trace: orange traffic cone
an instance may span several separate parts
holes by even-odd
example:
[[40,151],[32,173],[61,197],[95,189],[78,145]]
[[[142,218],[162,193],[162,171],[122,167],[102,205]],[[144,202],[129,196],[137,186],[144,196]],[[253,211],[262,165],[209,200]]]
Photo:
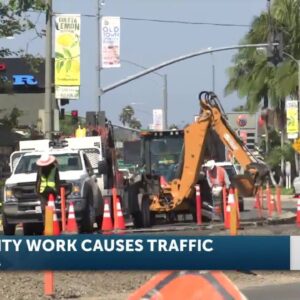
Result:
[[168,186],[168,182],[167,182],[165,177],[164,176],[160,176],[160,185],[163,189],[164,188]]
[[232,208],[233,205],[235,205],[235,196],[234,191],[231,187],[229,190],[228,201],[228,206],[229,204]]
[[226,207],[226,215],[224,225],[225,229],[230,229],[231,212],[231,206],[228,204]]
[[57,217],[57,215],[54,209],[53,214],[53,235],[60,235],[61,231],[60,230],[60,226],[59,221]]
[[300,226],[300,198],[298,198],[297,203],[297,208],[296,223],[299,228]]
[[119,197],[117,197],[116,212],[115,217],[116,215],[116,219],[114,221],[114,229],[123,230],[126,228],[125,224],[125,220],[123,215],[120,203],[120,201]]
[[53,194],[49,194],[48,199],[48,204],[46,204],[50,207],[53,207],[54,212],[55,210],[55,199]]
[[69,207],[68,216],[68,220],[66,228],[66,232],[71,233],[78,233],[78,226],[77,226],[75,214],[73,202],[70,202]]
[[113,225],[111,217],[110,209],[109,204],[109,200],[106,198],[104,201],[104,209],[103,220],[101,229],[103,232],[112,231],[113,229]]
[[53,235],[59,235],[60,233],[60,227],[56,212],[55,205],[55,199],[53,194],[49,194],[48,199],[48,207],[52,207],[53,209]]

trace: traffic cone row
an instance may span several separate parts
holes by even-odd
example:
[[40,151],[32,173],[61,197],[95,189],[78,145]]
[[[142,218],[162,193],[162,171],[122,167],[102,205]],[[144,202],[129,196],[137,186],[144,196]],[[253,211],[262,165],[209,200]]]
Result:
[[122,211],[120,201],[120,199],[117,195],[116,200],[114,215],[114,223],[112,220],[109,203],[110,202],[108,198],[107,197],[104,201],[104,211],[102,225],[101,229],[104,234],[110,233],[114,230],[123,230],[126,228],[125,221]]
[[[70,202],[69,206],[68,215],[68,219],[66,228],[66,232],[69,233],[78,233],[78,227],[77,225],[75,213],[74,206],[73,202]],[[53,210],[53,235],[60,235],[61,233],[60,223],[57,216],[56,212],[54,195],[49,193],[48,204],[47,206],[52,208]]]

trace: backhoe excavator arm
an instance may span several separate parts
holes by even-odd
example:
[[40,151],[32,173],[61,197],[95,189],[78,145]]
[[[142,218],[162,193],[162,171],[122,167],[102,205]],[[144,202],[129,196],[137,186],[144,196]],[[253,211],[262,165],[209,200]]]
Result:
[[[218,102],[218,100],[214,93],[202,92],[199,96],[201,111],[197,120],[193,123],[185,128],[184,133],[184,156],[181,177],[172,181],[169,187],[162,191],[165,194],[171,194],[172,198],[170,205],[171,209],[181,204],[184,199],[190,197],[197,182],[199,177],[199,172],[203,159],[207,136],[209,128],[215,130],[223,144],[230,150],[239,163],[245,169],[245,175],[238,175],[234,183],[241,192],[246,195],[253,194],[256,187],[260,185],[264,177],[268,174],[269,170],[265,164],[256,160],[244,145],[236,134],[230,127],[226,120],[221,106]],[[202,98],[203,94],[206,97]]]

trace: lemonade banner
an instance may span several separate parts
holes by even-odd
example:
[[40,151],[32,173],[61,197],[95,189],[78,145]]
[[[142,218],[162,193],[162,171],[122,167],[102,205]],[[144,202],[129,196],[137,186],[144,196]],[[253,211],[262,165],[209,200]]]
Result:
[[293,139],[297,138],[298,136],[299,127],[298,122],[298,101],[296,100],[287,100],[286,103],[286,112],[287,122],[286,126],[287,130],[288,138]]
[[60,86],[80,86],[80,15],[70,14],[60,14],[56,16],[55,23],[55,85]]
[[113,68],[120,67],[120,17],[113,17],[103,16],[101,19],[101,64],[102,68]]
[[58,99],[68,99],[72,100],[79,99],[80,91],[80,86],[55,86],[55,98]]

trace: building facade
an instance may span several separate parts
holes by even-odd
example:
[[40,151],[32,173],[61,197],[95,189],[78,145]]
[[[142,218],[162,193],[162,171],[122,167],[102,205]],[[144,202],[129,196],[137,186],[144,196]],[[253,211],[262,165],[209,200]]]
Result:
[[[21,111],[21,115],[18,119],[20,126],[42,126],[43,118],[42,111],[44,107],[45,91],[45,70],[44,61],[42,60],[37,64],[33,64],[25,58],[2,58],[0,61],[0,104],[1,108],[0,113],[0,119],[10,114],[10,113],[14,107]],[[57,107],[57,105],[53,94],[52,108],[53,112]]]

